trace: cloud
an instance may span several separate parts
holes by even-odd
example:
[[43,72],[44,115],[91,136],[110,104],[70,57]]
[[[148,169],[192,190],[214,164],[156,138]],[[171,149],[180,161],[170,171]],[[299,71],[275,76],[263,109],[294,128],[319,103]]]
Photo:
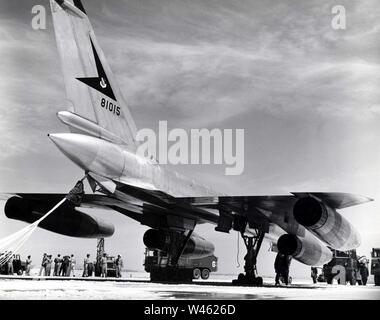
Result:
[[[220,125],[232,118],[260,110],[285,118],[303,115],[306,119],[313,115],[321,119],[336,118],[350,118],[358,121],[372,119],[377,105],[376,87],[379,81],[379,61],[376,57],[380,45],[375,45],[363,55],[362,44],[357,42],[357,38],[364,35],[372,37],[377,29],[370,28],[368,21],[375,22],[376,16],[368,11],[375,4],[369,0],[362,6],[348,6],[349,18],[357,23],[348,30],[341,32],[331,29],[331,3],[327,0],[323,5],[319,2],[291,4],[275,4],[268,10],[261,10],[259,14],[253,11],[256,7],[245,2],[232,7],[225,2],[211,8],[203,2],[187,6],[182,1],[168,8],[171,15],[161,14],[166,2],[151,6],[150,2],[132,6],[132,13],[125,12],[125,4],[119,6],[120,10],[111,10],[109,6],[103,7],[102,12],[106,15],[96,27],[103,31],[101,41],[133,110],[144,117],[166,115],[174,122],[189,126],[195,123],[199,126],[211,126]],[[152,19],[141,20],[138,15],[146,14]],[[127,19],[121,20],[122,15],[127,15]],[[186,16],[182,15],[186,7]]]

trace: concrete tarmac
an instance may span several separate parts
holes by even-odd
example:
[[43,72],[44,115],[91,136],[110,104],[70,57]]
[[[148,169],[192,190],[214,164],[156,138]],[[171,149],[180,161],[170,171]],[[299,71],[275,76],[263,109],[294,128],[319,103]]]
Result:
[[99,299],[135,300],[144,299],[152,300],[173,299],[245,299],[259,300],[266,299],[339,300],[358,299],[380,300],[380,287],[376,287],[372,284],[365,286],[356,286],[319,283],[314,285],[309,282],[300,280],[294,280],[291,286],[274,287],[273,278],[264,278],[264,287],[241,287],[232,285],[230,277],[219,277],[206,282],[198,281],[191,284],[173,284],[151,283],[145,278],[132,277],[119,279],[111,278],[106,279],[98,278],[88,278],[36,277],[0,276],[0,299],[35,299],[39,300],[43,299],[74,299],[82,299],[86,300]]

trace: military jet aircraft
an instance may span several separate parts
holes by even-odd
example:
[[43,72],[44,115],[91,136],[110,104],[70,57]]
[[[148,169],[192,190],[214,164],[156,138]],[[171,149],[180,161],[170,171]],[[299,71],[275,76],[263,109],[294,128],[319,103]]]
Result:
[[[340,250],[354,249],[360,245],[360,237],[357,231],[337,210],[371,201],[368,197],[344,193],[305,192],[274,196],[231,196],[218,193],[162,166],[153,160],[137,155],[136,127],[119,87],[100,47],[81,0],[50,0],[57,45],[64,77],[68,108],[58,113],[58,118],[69,127],[71,133],[55,133],[48,136],[62,153],[87,173],[87,178],[93,192],[84,196],[80,205],[74,208],[59,209],[42,223],[41,227],[51,231],[74,237],[102,237],[112,235],[114,230],[112,224],[94,218],[90,214],[80,211],[80,207],[87,207],[114,210],[150,228],[144,236],[144,244],[168,251],[171,258],[168,263],[174,266],[180,255],[202,255],[213,249],[213,245],[192,233],[197,225],[206,223],[215,224],[215,231],[228,233],[232,230],[239,232],[243,238],[247,248],[246,269],[248,282],[259,284],[263,281],[255,272],[257,255],[264,237],[276,244],[279,252],[286,254],[307,265],[318,266],[328,262],[332,257],[330,248]],[[5,206],[6,217],[33,223],[58,202],[65,194],[30,194],[20,193],[9,196]]]

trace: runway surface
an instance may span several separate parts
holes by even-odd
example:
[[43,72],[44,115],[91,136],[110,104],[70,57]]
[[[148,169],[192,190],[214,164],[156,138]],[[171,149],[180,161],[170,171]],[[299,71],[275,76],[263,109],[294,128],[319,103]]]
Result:
[[151,300],[174,299],[193,299],[197,300],[208,299],[283,299],[330,300],[363,299],[380,300],[380,287],[376,287],[372,284],[365,286],[347,286],[320,284],[314,285],[302,280],[298,281],[294,280],[291,287],[275,287],[271,278],[264,278],[265,287],[242,287],[232,286],[229,278],[221,276],[206,283],[184,284],[167,284],[149,283],[143,278],[130,278],[119,281],[109,279],[105,281],[95,281],[98,279],[57,279],[29,278],[29,281],[15,277],[11,279],[4,277],[0,278],[0,299],[47,299],[58,300],[82,299],[87,300],[100,299],[135,300],[144,299]]

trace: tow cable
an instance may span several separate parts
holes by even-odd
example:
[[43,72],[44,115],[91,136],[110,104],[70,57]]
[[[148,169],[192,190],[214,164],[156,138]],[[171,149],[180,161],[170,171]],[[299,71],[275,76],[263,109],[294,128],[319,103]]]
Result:
[[45,219],[58,208],[62,205],[67,201],[68,205],[75,207],[80,205],[84,195],[84,189],[83,180],[87,177],[87,173],[83,178],[76,183],[76,184],[63,199],[58,202],[55,206],[39,219],[33,223],[10,235],[0,240],[0,267],[9,261],[21,248],[25,243],[32,235],[40,223]]

